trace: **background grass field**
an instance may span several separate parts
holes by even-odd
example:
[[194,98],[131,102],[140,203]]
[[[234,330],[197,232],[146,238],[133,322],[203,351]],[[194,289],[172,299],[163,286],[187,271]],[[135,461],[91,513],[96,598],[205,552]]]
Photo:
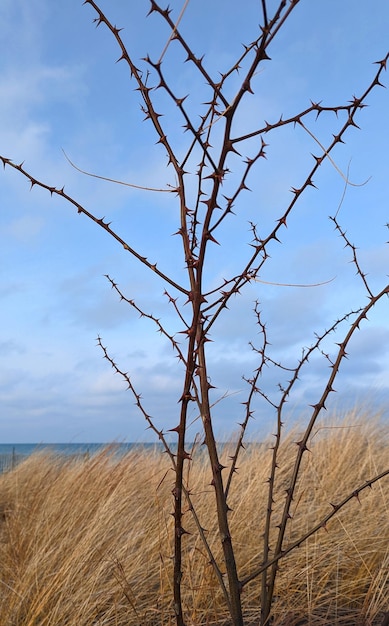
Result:
[[[65,459],[40,453],[33,455],[12,471],[0,476],[0,625],[5,626],[156,626],[174,624],[172,604],[172,490],[174,476],[166,454],[138,449],[121,458],[116,457],[114,447],[108,447],[102,452],[86,460]],[[389,482],[387,477],[354,499],[322,530],[281,561],[274,608],[275,625],[380,624],[389,606]],[[330,511],[331,506],[366,480],[385,468],[388,462],[388,427],[378,419],[365,415],[360,419],[350,416],[344,423],[316,431],[311,440],[296,494],[286,543],[295,540]],[[243,453],[230,498],[232,532],[241,576],[249,574],[261,561],[263,525],[270,454],[266,445],[250,445]],[[183,574],[184,606],[188,625],[228,625],[227,615],[217,581],[188,510],[184,518],[186,534]],[[203,450],[194,450],[194,462],[188,465],[187,481],[195,506],[217,559],[220,555],[213,505],[213,491],[209,469],[202,460]],[[292,433],[284,443],[280,460],[275,507],[275,524],[278,519],[296,446],[297,433]],[[245,618],[248,625],[258,623],[259,599],[259,581],[253,581],[243,591]],[[228,446],[223,452],[228,465]]]

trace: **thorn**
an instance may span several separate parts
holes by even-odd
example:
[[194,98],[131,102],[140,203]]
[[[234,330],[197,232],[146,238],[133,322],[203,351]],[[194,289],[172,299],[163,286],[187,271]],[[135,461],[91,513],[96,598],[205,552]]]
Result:
[[4,157],[0,157],[2,161],[4,169],[5,169],[5,166],[11,164],[12,162],[12,160]]
[[306,451],[310,451],[306,445],[307,444],[303,442],[303,440],[294,443],[300,448],[300,449],[302,453]]
[[180,425],[179,425],[174,428],[169,429],[168,432],[175,432],[180,433],[181,427],[180,429]]
[[383,60],[375,62],[373,63],[376,64],[377,64],[381,66],[381,68],[386,69],[386,65],[388,58],[388,56],[386,56]]
[[356,127],[357,129],[361,129],[360,128],[356,123],[352,117],[350,115],[349,120],[349,125]]
[[379,81],[378,77],[373,81],[373,85],[375,86],[379,86],[385,88],[385,85]]
[[254,94],[254,92],[251,87],[250,82],[248,80],[243,83],[242,88],[246,91],[252,94]]
[[311,154],[312,156],[315,160],[318,166],[319,165],[322,163],[324,157],[320,157],[316,156],[312,153]]
[[210,232],[207,232],[205,236],[206,236],[207,240],[211,241],[216,244],[219,245],[220,245],[218,241],[214,238]]
[[103,20],[102,16],[98,16],[100,17],[94,19],[93,22],[96,23],[96,28],[100,26],[99,25],[103,22]]
[[147,17],[152,13],[155,11],[158,11],[158,9],[155,1],[154,0],[150,0],[151,7],[150,8],[149,12],[147,13]]

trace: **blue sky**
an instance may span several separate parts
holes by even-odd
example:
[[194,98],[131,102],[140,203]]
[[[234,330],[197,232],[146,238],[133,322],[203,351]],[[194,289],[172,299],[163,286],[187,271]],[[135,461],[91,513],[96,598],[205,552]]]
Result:
[[[31,192],[23,176],[7,168],[0,176],[0,442],[43,442],[144,441],[153,439],[122,380],[110,368],[96,344],[98,334],[122,369],[128,372],[160,429],[176,426],[183,375],[169,345],[156,334],[154,327],[118,299],[103,275],[113,276],[126,296],[135,299],[144,310],[160,318],[172,334],[182,329],[163,293],[164,284],[138,264],[104,232],[64,202],[35,187]],[[127,182],[159,188],[175,183],[173,173],[166,166],[165,154],[139,108],[139,95],[124,63],[114,64],[119,55],[116,43],[103,25],[95,29],[93,8],[74,0],[57,4],[46,0],[3,0],[0,7],[0,154],[19,162],[24,161],[26,169],[47,184],[62,188],[98,217],[106,216],[124,239],[178,280],[185,280],[179,238],[171,236],[179,226],[178,204],[172,194],[145,192],[84,176],[69,165],[62,150],[82,169]],[[215,424],[219,436],[227,436],[243,418],[242,405],[248,389],[241,376],[249,377],[257,363],[248,341],[259,341],[252,310],[255,299],[260,299],[272,346],[272,356],[292,367],[313,337],[349,310],[367,301],[349,257],[327,216],[335,214],[344,190],[344,179],[328,161],[315,178],[316,187],[303,196],[284,235],[283,244],[275,247],[260,277],[267,282],[307,284],[334,280],[327,285],[305,289],[252,283],[214,328],[209,348],[210,370],[216,401],[225,393],[229,396],[215,407]],[[255,76],[254,94],[245,99],[235,129],[242,134],[262,124],[293,115],[309,106],[311,99],[327,105],[343,104],[364,92],[388,48],[389,6],[385,0],[357,4],[350,0],[301,1],[270,49],[271,59]],[[362,130],[350,129],[344,144],[332,154],[338,168],[362,186],[349,186],[339,214],[341,224],[359,250],[360,260],[374,290],[386,285],[389,263],[388,242],[388,89],[376,88],[356,120]],[[248,220],[255,221],[265,233],[290,199],[290,188],[301,186],[319,146],[303,130],[290,127],[268,136],[267,157],[249,180],[250,190],[220,234],[221,246],[211,252],[207,266],[207,284],[215,287],[220,279],[234,274],[246,256],[251,237]],[[258,1],[243,2],[190,0],[179,27],[213,76],[233,65],[244,44],[256,40],[260,18]],[[386,410],[389,394],[389,332],[387,302],[382,301],[353,340],[330,407],[335,413],[357,406]],[[101,3],[111,21],[123,29],[122,36],[137,63],[148,53],[154,60],[160,57],[170,34],[156,13],[146,19],[149,2],[115,0]],[[199,114],[207,93],[174,41],[164,57],[164,66],[180,95],[190,94],[187,107]],[[311,362],[289,402],[290,420],[307,418],[309,404],[318,400],[329,365],[318,357]],[[184,153],[189,138],[160,90],[155,95],[166,128],[178,154]],[[341,126],[333,113],[308,124],[324,144]],[[250,432],[264,434],[272,427],[271,407],[259,403]],[[262,381],[264,390],[276,399],[280,374],[270,369]],[[185,1],[171,0],[172,18],[177,19]],[[229,81],[229,98],[237,91],[239,75]],[[330,352],[343,336],[338,332],[326,346]],[[201,429],[194,411],[192,434]],[[196,187],[188,185],[188,195],[193,203]],[[278,3],[268,2],[270,14]]]

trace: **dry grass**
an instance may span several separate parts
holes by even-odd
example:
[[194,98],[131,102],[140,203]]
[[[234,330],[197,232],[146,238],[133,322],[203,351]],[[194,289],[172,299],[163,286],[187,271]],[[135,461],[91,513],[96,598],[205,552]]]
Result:
[[[0,625],[5,626],[157,626],[173,624],[171,591],[172,549],[171,491],[173,479],[167,456],[158,452],[134,451],[118,461],[112,449],[108,449],[86,461],[66,461],[44,454],[34,455],[13,471],[0,477]],[[388,605],[389,538],[388,521],[388,479],[361,493],[360,502],[355,499],[328,525],[328,532],[322,530],[281,562],[274,609],[274,625],[379,624]],[[321,430],[312,439],[294,502],[294,509],[287,540],[293,541],[329,510],[329,505],[384,468],[387,445],[384,425],[367,417],[362,421],[349,423],[349,427]],[[246,576],[260,562],[269,454],[262,446],[252,447],[244,453],[231,496],[231,525],[241,573]],[[202,545],[196,534],[191,514],[187,511],[185,518],[186,535],[183,584],[187,626],[205,624],[229,625],[217,582]],[[195,464],[187,477],[195,505],[218,559],[217,534],[212,508],[213,499],[209,470],[200,462]],[[280,466],[276,507],[281,505],[294,447],[292,435],[285,444]],[[258,623],[258,583],[253,582],[244,591],[244,606],[247,624]]]

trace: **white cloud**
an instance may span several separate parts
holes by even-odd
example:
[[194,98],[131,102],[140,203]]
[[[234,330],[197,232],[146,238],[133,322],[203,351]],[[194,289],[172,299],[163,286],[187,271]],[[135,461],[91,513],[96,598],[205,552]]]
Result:
[[[0,254],[3,334],[0,345],[7,385],[1,392],[8,423],[0,425],[5,439],[12,441],[19,428],[26,440],[107,440],[123,435],[135,439],[149,436],[125,385],[104,360],[94,341],[98,332],[122,368],[129,371],[147,409],[164,429],[176,425],[183,372],[167,340],[158,338],[156,327],[119,300],[102,275],[109,272],[127,297],[136,299],[145,311],[160,318],[172,334],[183,327],[162,295],[162,282],[136,263],[103,232],[66,204],[35,188],[29,195],[27,182],[7,168],[1,181],[2,220]],[[147,194],[82,176],[69,166],[59,149],[63,146],[77,165],[94,173],[157,187],[174,182],[162,147],[157,145],[150,121],[140,125],[139,99],[124,64],[113,65],[118,51],[107,30],[92,28],[92,7],[65,7],[42,0],[3,2],[0,7],[0,36],[5,43],[0,76],[1,151],[18,161],[25,160],[32,173],[51,185],[63,186],[97,216],[105,215],[124,238],[178,280],[186,281],[180,237],[170,237],[180,223],[176,196]],[[345,183],[328,163],[317,177],[319,191],[313,190],[300,202],[282,237],[283,245],[269,245],[270,258],[259,277],[274,282],[312,283],[338,277],[331,285],[304,289],[251,284],[212,328],[209,350],[209,375],[218,389],[211,395],[216,401],[226,390],[235,394],[215,406],[215,425],[224,434],[242,420],[248,388],[241,375],[250,376],[259,361],[247,342],[262,343],[251,308],[258,297],[267,327],[272,356],[294,366],[304,346],[353,304],[365,301],[347,254],[327,218],[337,208]],[[243,132],[271,116],[271,122],[282,113],[295,113],[297,105],[324,93],[327,105],[331,94],[362,87],[370,76],[371,31],[383,28],[383,20],[370,20],[363,35],[359,32],[369,7],[350,18],[347,1],[339,18],[348,24],[348,43],[341,40],[327,8],[322,14],[324,29],[319,37],[315,20],[301,39],[301,21],[320,10],[313,4],[300,11],[272,50],[275,59],[255,79],[259,96],[246,95],[237,132]],[[224,244],[209,251],[205,280],[210,288],[237,271],[248,254],[251,235],[247,220],[256,221],[261,236],[271,228],[292,196],[287,188],[299,185],[317,147],[302,130],[291,130],[264,137],[269,141],[268,158],[248,182],[254,193],[243,194],[236,208],[239,216],[227,220],[218,236]],[[387,113],[384,94],[362,116],[367,128],[365,135],[350,133],[350,143],[336,153],[336,161],[343,169],[352,155],[352,180],[363,181],[366,168],[378,168],[379,179],[363,188],[348,190],[340,215],[359,251],[374,286],[386,279],[388,257],[383,244],[388,231],[375,231],[375,222],[385,224],[385,141],[377,120]],[[212,71],[229,62],[233,50],[242,50],[240,38],[231,43],[234,34],[257,34],[258,4],[237,16],[225,14],[216,38],[206,36],[221,19],[217,9],[202,29],[205,1],[189,4],[182,25],[199,50],[209,45],[205,61]],[[372,317],[372,332],[357,334],[350,347],[354,365],[342,367],[341,380],[346,394],[375,383],[387,388],[386,309],[381,305]],[[299,411],[308,402],[317,400],[329,368],[324,359],[313,358],[290,400]],[[159,53],[167,38],[155,14],[145,25],[152,29],[144,34],[132,20],[122,33],[136,54]],[[194,102],[204,99],[203,79],[191,81],[192,64],[187,63],[181,71],[176,41],[166,56],[179,96],[192,89]],[[169,116],[169,99],[160,90],[154,94],[164,116],[161,120],[181,154],[190,138]],[[269,366],[260,382],[273,398],[279,399],[278,382],[284,383],[291,374]],[[332,38],[337,65],[319,72],[328,53],[319,42]],[[269,423],[269,405],[256,398],[257,424]],[[110,10],[120,27],[127,22],[125,3]],[[197,179],[188,182],[188,203],[195,203]],[[321,120],[315,128],[326,137],[334,130]],[[231,78],[230,93],[234,94],[243,70]],[[369,51],[353,44],[361,37],[369,41]],[[225,120],[216,125],[213,140],[221,136]],[[188,165],[196,170],[198,152]],[[350,49],[356,62],[349,72]],[[143,17],[142,2],[133,7]],[[232,162],[235,177],[239,169],[236,158]],[[243,152],[254,150],[257,139]],[[338,15],[338,4],[328,0]],[[327,81],[327,69],[336,80]],[[339,332],[328,344],[341,339]]]

